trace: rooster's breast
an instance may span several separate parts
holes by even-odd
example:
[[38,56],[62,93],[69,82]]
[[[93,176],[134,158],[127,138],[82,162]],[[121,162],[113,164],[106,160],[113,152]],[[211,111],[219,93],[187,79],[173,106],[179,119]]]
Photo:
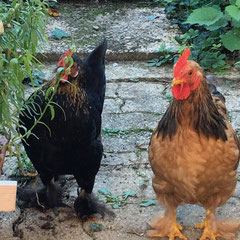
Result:
[[236,184],[236,170],[234,167],[237,161],[239,152],[235,141],[233,137],[229,135],[228,140],[224,142],[223,140],[210,137],[208,138],[190,129],[179,129],[177,133],[171,139],[167,136],[163,140],[161,135],[153,134],[149,148],[149,159],[154,173],[153,182],[153,186],[156,193],[158,196],[169,194],[175,197],[179,202],[192,203],[198,203],[205,204],[211,197],[216,196],[219,198],[219,202],[222,203],[226,201],[233,192]]

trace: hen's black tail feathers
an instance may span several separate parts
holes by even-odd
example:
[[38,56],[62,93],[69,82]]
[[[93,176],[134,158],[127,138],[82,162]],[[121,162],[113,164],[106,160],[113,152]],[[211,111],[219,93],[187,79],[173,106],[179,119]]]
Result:
[[225,98],[222,93],[219,92],[214,84],[208,83],[208,85],[210,92],[213,96],[217,96],[224,102],[225,102]]
[[77,199],[75,200],[74,207],[78,217],[82,220],[84,221],[86,220],[95,214],[98,214],[102,216],[100,217],[104,217],[106,216],[111,219],[113,219],[115,215],[111,210],[107,209],[105,205],[100,203],[94,195],[93,193],[89,194],[85,193],[84,189],[79,195]]
[[227,117],[227,111],[225,103],[225,100],[226,102],[225,98],[222,93],[219,92],[214,84],[208,83],[208,87],[210,92],[212,96],[213,101],[217,108],[219,113],[226,119]]

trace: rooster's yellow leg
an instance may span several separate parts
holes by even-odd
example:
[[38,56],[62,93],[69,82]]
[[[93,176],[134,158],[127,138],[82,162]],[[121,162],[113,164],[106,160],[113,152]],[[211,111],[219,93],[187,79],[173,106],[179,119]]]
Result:
[[218,233],[214,233],[213,230],[213,220],[215,216],[215,211],[211,210],[207,210],[206,213],[206,217],[203,222],[197,225],[196,227],[202,229],[204,228],[204,231],[202,237],[199,239],[202,240],[208,239],[212,240],[216,240],[217,237],[221,237],[222,236]]
[[210,210],[206,210],[206,216],[204,220],[203,219],[203,223],[202,221],[201,223],[196,225],[196,228],[201,229],[205,228],[207,221],[208,216],[209,218]]
[[149,224],[152,228],[154,230],[151,230],[147,231],[147,236],[150,237],[169,237],[169,240],[174,240],[176,236],[177,237],[184,240],[187,240],[187,238],[179,231],[182,230],[182,226],[177,222],[176,217],[176,208],[172,208],[168,207],[165,213],[164,217],[160,218],[159,217],[149,222]]

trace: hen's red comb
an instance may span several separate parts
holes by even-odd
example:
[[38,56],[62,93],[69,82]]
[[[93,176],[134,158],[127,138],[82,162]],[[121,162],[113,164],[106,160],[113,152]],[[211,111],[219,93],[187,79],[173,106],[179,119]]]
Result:
[[182,69],[187,63],[187,61],[189,57],[191,54],[191,52],[189,48],[187,48],[183,51],[182,55],[180,55],[178,60],[175,65],[174,70],[174,78],[178,77]]
[[[57,67],[64,67],[64,63],[63,61],[66,56],[72,57],[72,52],[69,53],[70,50],[67,50],[67,51],[63,57],[62,57],[58,63]],[[65,74],[65,71],[69,65],[69,63],[67,63],[64,69],[64,72],[63,73],[61,82],[63,82],[63,83],[68,80],[68,75]]]
[[63,59],[67,56],[71,57],[72,55],[73,54],[68,52],[71,50],[67,50],[67,51],[64,56],[59,60],[61,61],[59,61],[57,66],[59,67],[63,67],[64,65]]

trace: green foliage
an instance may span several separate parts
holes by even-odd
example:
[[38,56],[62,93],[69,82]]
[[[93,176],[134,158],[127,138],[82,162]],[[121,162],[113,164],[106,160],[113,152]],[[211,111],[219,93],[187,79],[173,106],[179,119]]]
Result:
[[[197,24],[204,27],[209,30],[215,30],[219,39],[225,48],[232,52],[232,51],[236,50],[240,50],[240,30],[239,26],[240,22],[240,1],[239,0],[235,1],[232,1],[232,4],[228,6],[227,5],[222,13],[221,8],[217,9],[212,7],[207,9],[205,8],[201,8],[194,11],[188,18],[186,22],[192,24]],[[229,26],[226,28],[224,27]]]
[[194,24],[205,25],[209,26],[216,23],[219,19],[223,17],[223,13],[217,9],[212,7],[202,7],[204,8],[195,9],[188,18],[186,22],[184,23]]
[[104,134],[104,135],[109,136],[115,137],[129,134],[134,133],[149,132],[153,132],[153,129],[147,128],[134,128],[126,130],[121,130],[118,128],[103,128],[102,130]]
[[[18,178],[19,185],[20,184],[23,182],[27,181],[27,182],[32,180],[35,176],[36,171],[31,161],[29,160],[25,151],[22,151],[20,155],[19,153],[19,160],[17,162],[17,166],[11,177]],[[24,172],[34,174],[31,176],[26,176],[25,177]]]
[[131,190],[125,190],[122,195],[122,197],[119,196],[115,194],[113,194],[105,187],[102,188],[98,190],[99,194],[100,194],[99,199],[105,203],[111,205],[113,209],[115,209],[119,208],[119,207],[127,204],[126,200],[127,200],[128,197],[134,197],[136,196],[136,192]]
[[139,185],[140,188],[144,189],[148,186],[149,180],[150,179],[144,179]]
[[157,49],[157,53],[161,53],[160,54],[159,58],[156,58],[148,61],[148,66],[150,67],[157,66],[157,67],[162,65],[163,64],[168,63],[172,63],[173,61],[177,56],[177,54],[174,54],[172,48],[166,48],[165,44],[163,42],[160,47],[158,51]]
[[150,199],[152,200],[145,200],[141,201],[139,205],[142,207],[146,207],[150,206],[155,205],[158,203],[156,202],[158,201],[154,200]]
[[26,76],[30,76],[33,86],[32,69],[35,68],[35,69],[39,68],[39,62],[36,58],[37,51],[39,50],[39,41],[44,41],[45,38],[44,31],[45,24],[44,19],[46,7],[46,0],[13,0],[8,3],[1,1],[0,4],[0,18],[4,26],[4,31],[0,36],[0,65],[1,69],[0,74],[0,120],[1,124],[0,128],[0,132],[4,133],[7,138],[9,138],[9,132],[11,132],[12,140],[10,144],[15,141],[17,137],[16,126],[18,126],[18,112],[20,112],[23,105],[25,95],[23,81]]
[[125,200],[129,197],[135,197],[136,196],[136,192],[131,190],[127,190],[123,192],[123,200]]
[[225,47],[226,48],[231,51],[238,50],[240,50],[240,28],[234,28],[233,30],[229,31],[224,35],[221,35],[221,39],[223,44]]
[[89,225],[89,229],[91,233],[98,232],[100,232],[103,228],[103,224],[99,223],[93,223]]
[[52,36],[59,40],[60,40],[65,37],[66,38],[71,38],[71,35],[58,28],[54,28],[56,29],[52,32]]
[[[176,37],[176,41],[181,45],[179,52],[187,46],[191,48],[192,56],[191,54],[192,59],[198,62],[206,71],[211,69],[217,72],[224,72],[222,71],[230,66],[226,63],[228,59],[233,59],[235,55],[234,52],[240,50],[240,0],[233,0],[229,1],[219,0],[221,1],[213,0],[198,0],[194,1],[188,0],[183,1],[175,0],[166,0],[162,1],[158,1],[165,7],[165,11],[172,22],[178,24],[184,33]],[[157,63],[163,59],[160,55],[159,60],[155,59],[152,61],[152,65],[157,66],[160,64],[153,64],[153,62]]]
[[103,128],[103,131],[105,135],[110,136],[114,136],[123,135],[124,133],[125,132],[117,128],[111,128],[113,129],[107,128]]

